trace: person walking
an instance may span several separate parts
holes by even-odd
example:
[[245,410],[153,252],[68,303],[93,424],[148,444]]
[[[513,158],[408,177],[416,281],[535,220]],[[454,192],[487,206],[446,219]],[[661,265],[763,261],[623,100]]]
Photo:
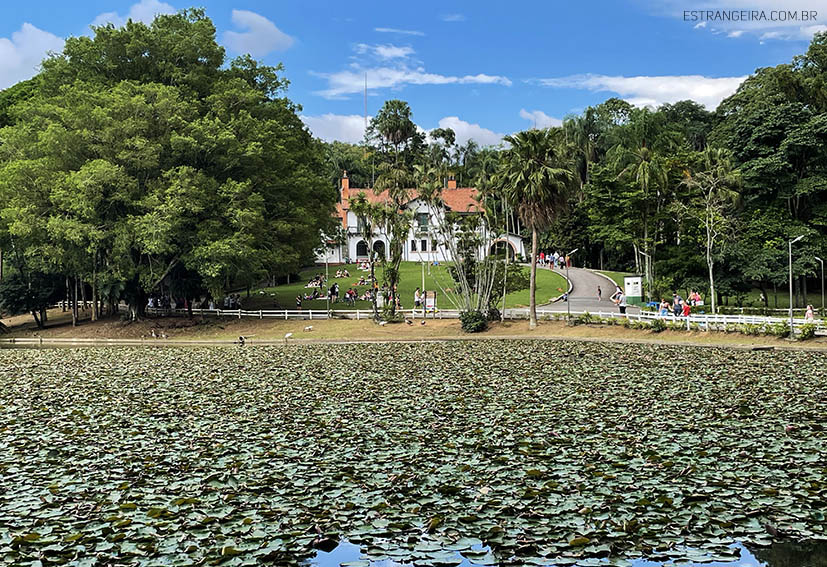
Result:
[[618,285],[617,291],[613,294],[611,298],[614,303],[618,306],[620,314],[625,316],[626,312],[627,305],[626,298],[625,294],[622,289]]
[[600,286],[598,284],[597,289],[597,295],[598,301],[602,301],[602,290]]

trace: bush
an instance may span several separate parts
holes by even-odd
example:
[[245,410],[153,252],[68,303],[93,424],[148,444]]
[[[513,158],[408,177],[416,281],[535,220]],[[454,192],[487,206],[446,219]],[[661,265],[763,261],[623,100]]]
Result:
[[811,323],[804,323],[799,329],[799,340],[809,340],[815,337],[816,328],[815,324]]
[[667,327],[666,322],[662,319],[654,319],[651,323],[650,327],[653,332],[658,333],[665,331]]
[[787,338],[790,334],[790,326],[786,321],[778,323],[767,325],[766,329],[766,333],[780,338]]
[[589,312],[586,312],[576,317],[572,321],[572,325],[579,325],[588,324],[596,322],[596,318],[592,316]]
[[464,332],[471,333],[475,333],[485,331],[488,325],[485,314],[479,311],[464,311],[460,313],[461,328]]
[[488,308],[487,319],[489,321],[501,321],[501,313],[498,308],[492,306]]
[[756,336],[762,334],[763,329],[763,325],[746,323],[741,325],[740,329],[741,333],[751,336]]

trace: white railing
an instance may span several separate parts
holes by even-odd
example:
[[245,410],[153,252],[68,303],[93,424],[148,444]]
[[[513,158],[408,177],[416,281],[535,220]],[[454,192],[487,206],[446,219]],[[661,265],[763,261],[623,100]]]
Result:
[[[595,318],[608,319],[625,319],[650,323],[658,319],[668,323],[685,325],[690,330],[694,324],[705,330],[722,330],[728,325],[767,325],[783,323],[789,323],[789,318],[753,315],[693,314],[687,317],[679,317],[672,315],[662,316],[652,311],[641,311],[624,315],[614,311],[605,312],[571,311],[571,317],[577,317],[588,314]],[[372,309],[315,310],[311,309],[301,310],[192,309],[193,315],[241,318],[248,317],[263,319],[283,319],[320,320],[333,318],[362,320],[374,318]],[[408,309],[398,311],[403,317],[412,319],[419,318],[454,319],[459,317],[460,311],[451,309],[424,312],[420,310]],[[505,319],[527,319],[529,315],[529,308],[507,308],[505,312]],[[566,319],[566,312],[539,308],[537,312],[539,318]],[[173,309],[147,308],[147,312],[158,315],[187,315],[187,309]],[[815,318],[814,322],[818,334],[827,334],[827,321]],[[794,318],[794,326],[799,327],[808,322],[802,318]]]

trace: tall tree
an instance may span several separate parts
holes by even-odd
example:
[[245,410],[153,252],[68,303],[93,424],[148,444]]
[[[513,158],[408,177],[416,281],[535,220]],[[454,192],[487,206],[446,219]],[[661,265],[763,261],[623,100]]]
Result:
[[684,183],[693,193],[691,200],[684,208],[685,213],[699,221],[703,229],[705,240],[705,258],[708,270],[709,294],[713,314],[717,313],[717,300],[715,288],[714,267],[722,240],[733,225],[734,220],[733,213],[740,196],[737,190],[740,184],[740,172],[734,169],[729,150],[709,148],[704,151],[698,168],[694,171],[687,171]]
[[548,227],[560,213],[575,179],[570,149],[566,146],[564,133],[560,127],[542,130],[528,130],[503,138],[511,146],[503,151],[499,168],[496,177],[496,183],[524,224],[531,230],[532,246],[530,280],[530,329],[537,327],[536,301],[536,275],[539,232]]

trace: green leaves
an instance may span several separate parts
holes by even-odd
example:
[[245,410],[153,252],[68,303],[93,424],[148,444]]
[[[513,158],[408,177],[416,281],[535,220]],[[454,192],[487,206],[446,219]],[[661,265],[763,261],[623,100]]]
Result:
[[329,345],[250,348],[0,350],[0,556],[5,566],[69,565],[80,562],[188,565],[267,563],[291,565],[348,542],[361,548],[361,561],[455,565],[464,558],[473,564],[624,565],[626,559],[711,561],[737,558],[732,542],[766,546],[778,541],[818,539],[827,536],[823,505],[827,461],[825,371],[821,354],[590,343],[473,341],[444,343]]

